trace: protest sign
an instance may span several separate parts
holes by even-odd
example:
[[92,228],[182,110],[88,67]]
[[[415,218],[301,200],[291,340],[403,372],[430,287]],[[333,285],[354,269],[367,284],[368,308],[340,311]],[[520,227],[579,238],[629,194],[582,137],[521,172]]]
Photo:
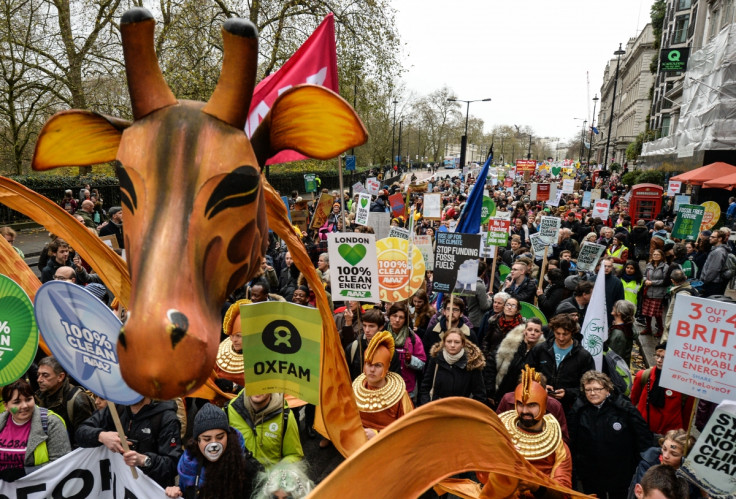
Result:
[[537,186],[536,199],[540,201],[548,201],[550,198],[550,183],[538,183]]
[[591,203],[591,191],[585,191],[583,194],[582,205],[580,205],[584,208],[589,208]]
[[535,201],[537,200],[538,190],[538,183],[534,182],[535,183],[531,183],[530,188],[529,197],[530,201]]
[[721,212],[720,207],[718,203],[714,201],[708,201],[699,205],[705,208],[705,212],[703,218],[700,228],[701,231],[705,230],[709,230],[713,228],[717,223],[720,217]]
[[508,189],[509,188],[513,188],[513,180],[511,177],[507,177],[504,179],[504,183],[503,186]]
[[355,212],[356,213],[355,222],[358,225],[368,225],[369,215],[370,211],[371,195],[364,193],[360,193]]
[[575,179],[563,179],[562,184],[562,191],[560,191],[564,194],[572,194],[574,190]]
[[315,192],[317,189],[316,174],[311,173],[309,174],[304,174],[304,178],[305,192]]
[[545,203],[550,206],[555,206],[555,207],[559,206],[562,194],[562,192],[560,191],[556,191],[556,195],[550,200],[549,200]]
[[332,209],[334,197],[331,195],[326,193],[322,193],[319,198],[317,205],[314,212],[310,228],[314,229],[318,229],[325,224]]
[[605,246],[587,241],[584,241],[579,252],[577,260],[577,267],[578,271],[586,271],[593,272],[600,258],[605,250]]
[[481,258],[494,258],[496,251],[496,246],[491,245],[487,244],[487,237],[488,233],[484,231],[480,231],[481,240],[481,244],[479,256]]
[[328,238],[328,250],[330,265],[329,269],[330,273],[331,289],[332,296],[349,300],[375,303],[379,301],[378,276],[374,234],[344,233],[329,233]]
[[494,200],[488,196],[483,196],[483,201],[481,209],[481,223],[482,225],[487,223],[490,217],[494,216],[496,211],[496,206]]
[[558,192],[557,183],[555,182],[551,182],[550,184],[549,191],[549,195],[548,200],[550,200],[559,199]]
[[669,237],[681,239],[691,238],[696,239],[698,236],[705,211],[704,207],[697,205],[683,204],[678,206],[675,223],[671,233]]
[[551,246],[548,245],[540,233],[530,234],[529,239],[531,243],[533,253],[535,257],[542,258],[546,254],[547,256],[551,255]]
[[688,395],[717,403],[727,399],[734,399],[736,394],[736,355],[733,351],[736,347],[736,305],[683,294],[676,294],[673,315],[669,331],[667,351],[662,371],[661,385]]
[[463,275],[459,272],[464,263],[469,260],[475,260],[479,259],[480,235],[472,234],[438,232],[435,254],[435,264],[433,290],[437,292],[450,293],[460,293],[474,287],[477,276],[477,265],[476,273],[471,282],[467,282],[468,278],[469,266],[463,267]]
[[688,195],[676,195],[674,199],[674,211],[676,212],[680,204],[690,204],[690,196]]
[[497,218],[491,218],[489,221],[489,228],[486,240],[486,245],[497,246],[505,246],[508,244],[510,224],[510,220],[506,220]]
[[410,263],[408,257],[409,240],[388,237],[376,241],[378,268],[378,278],[380,298],[384,301],[393,302],[409,299],[419,288],[424,281],[425,267],[424,259],[416,245],[412,245],[412,257]]
[[427,193],[429,194],[424,194],[423,215],[425,219],[437,219],[441,218],[441,193]]
[[23,477],[13,482],[0,481],[0,498],[92,498],[104,499],[127,498],[167,498],[165,492],[154,480],[140,472],[136,480],[131,474],[130,469],[126,466],[121,453],[113,452],[103,445],[91,448],[79,448]]
[[319,378],[322,323],[319,312],[316,308],[276,301],[240,305],[244,367],[245,387],[246,393],[258,394],[269,393],[287,393],[299,399],[315,405],[319,404]]
[[[119,404],[130,405],[138,402],[143,397],[128,387],[122,379],[116,347],[122,324],[109,307],[81,286],[66,281],[54,280],[46,283],[37,291],[34,302],[36,319],[40,331],[48,347],[67,373],[87,389],[105,399]],[[176,325],[178,319],[175,314],[170,320]]]
[[366,179],[365,184],[365,188],[366,192],[372,195],[377,196],[381,187],[380,181],[375,177],[371,177]]
[[363,183],[359,182],[357,182],[352,186],[353,194],[353,195],[367,192]]
[[736,474],[736,462],[734,462],[734,452],[736,436],[736,402],[729,400],[718,405],[700,434],[694,446],[679,469],[678,474],[682,473],[688,480],[707,493],[708,497],[717,498],[734,497],[734,478]]
[[667,196],[671,197],[677,195],[680,191],[682,183],[681,181],[672,181],[672,180],[668,182]]
[[408,229],[396,226],[392,226],[389,228],[388,237],[394,237],[408,240],[410,233]]
[[418,235],[414,237],[414,246],[419,249],[424,259],[425,265],[427,271],[433,271],[434,267],[434,249],[432,243],[432,236],[426,235]]
[[593,201],[597,200],[601,198],[601,189],[591,189],[591,201]]
[[591,216],[594,218],[599,218],[604,221],[608,219],[609,215],[610,205],[610,200],[604,199],[596,199],[593,205],[591,212]]
[[39,340],[38,330],[35,319],[33,305],[24,290],[10,278],[4,275],[0,275],[0,386],[5,386],[18,379],[25,373],[32,363],[37,351]]
[[405,217],[405,201],[403,195],[400,193],[396,193],[388,197],[393,217]]
[[516,174],[519,175],[527,172],[534,173],[536,166],[536,160],[529,160],[517,159],[515,163],[516,167]]
[[545,244],[550,245],[557,243],[558,236],[561,226],[561,217],[543,216],[540,223],[539,232]]
[[369,225],[374,229],[374,233],[377,239],[381,239],[387,237],[390,227],[390,215],[385,212],[369,212]]

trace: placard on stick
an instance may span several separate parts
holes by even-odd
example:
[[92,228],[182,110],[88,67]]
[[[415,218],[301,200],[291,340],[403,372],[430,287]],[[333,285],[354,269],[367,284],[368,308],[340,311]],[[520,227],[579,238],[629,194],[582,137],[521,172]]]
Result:
[[[457,293],[473,286],[478,274],[473,279],[474,283],[467,283],[467,274],[459,275],[459,271],[466,261],[479,259],[480,248],[480,234],[469,234],[442,232],[438,232],[435,256],[435,265],[433,287],[436,292],[451,293]],[[462,276],[463,281],[459,282]]]
[[328,238],[328,250],[330,261],[330,276],[333,295],[348,300],[376,303],[379,301],[378,272],[377,267],[375,234],[343,233],[329,233]]
[[605,250],[605,246],[587,241],[582,244],[577,261],[577,269],[580,271],[586,271],[593,272],[600,258]]

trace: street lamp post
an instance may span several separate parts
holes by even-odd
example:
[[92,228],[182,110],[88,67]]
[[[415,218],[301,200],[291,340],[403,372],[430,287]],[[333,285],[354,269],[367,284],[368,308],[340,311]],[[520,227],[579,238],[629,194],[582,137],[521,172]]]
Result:
[[529,143],[528,147],[527,160],[531,159],[531,152],[532,138],[532,134],[529,134]]
[[583,122],[581,132],[581,143],[579,157],[579,162],[582,166],[582,161],[584,150],[584,144],[585,130],[587,122],[587,119],[577,118],[572,118],[575,120],[582,120]]
[[394,151],[395,151],[395,140],[396,118],[396,107],[398,103],[398,100],[393,100],[394,108],[393,118],[392,139],[392,144],[391,157],[389,167],[392,171],[394,162],[395,155]]
[[595,123],[595,113],[597,102],[599,99],[596,94],[594,98],[593,97],[594,105],[593,114],[591,124],[590,137],[588,153],[587,164],[588,171],[590,171],[590,163],[592,148],[593,131]]
[[613,53],[617,56],[617,62],[614,80],[613,94],[612,97],[607,136],[604,160],[603,171],[607,171],[608,164],[607,164],[610,139],[612,132],[612,126],[617,88],[617,83],[620,64],[620,57],[626,52],[622,49],[622,45],[620,42],[618,50]]
[[469,107],[470,103],[475,102],[484,102],[491,101],[491,98],[480,99],[474,100],[464,100],[451,98],[447,98],[447,102],[462,102],[466,103],[466,116],[464,134],[461,140],[460,164],[460,168],[465,166],[466,153],[467,141],[468,123],[469,115]]

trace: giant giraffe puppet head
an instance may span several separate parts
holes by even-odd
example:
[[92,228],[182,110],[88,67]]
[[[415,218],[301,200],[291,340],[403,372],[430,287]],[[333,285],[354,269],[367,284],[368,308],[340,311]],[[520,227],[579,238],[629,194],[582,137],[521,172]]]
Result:
[[244,19],[229,19],[223,25],[224,57],[219,81],[208,103],[177,100],[165,82],[154,53],[154,18],[145,8],[135,8],[124,13],[120,23],[128,84],[134,119],[132,123],[87,111],[61,111],[46,123],[36,146],[32,168],[42,170],[63,166],[89,165],[115,160],[120,183],[125,224],[125,243],[131,282],[130,317],[120,332],[118,347],[122,374],[126,382],[139,393],[164,400],[190,392],[206,380],[214,364],[220,337],[220,308],[228,295],[256,274],[267,245],[268,224],[263,192],[268,186],[258,165],[280,150],[292,149],[317,159],[328,159],[368,140],[365,129],[350,105],[324,87],[301,85],[282,93],[250,140],[243,131],[255,83],[257,60],[257,29]]

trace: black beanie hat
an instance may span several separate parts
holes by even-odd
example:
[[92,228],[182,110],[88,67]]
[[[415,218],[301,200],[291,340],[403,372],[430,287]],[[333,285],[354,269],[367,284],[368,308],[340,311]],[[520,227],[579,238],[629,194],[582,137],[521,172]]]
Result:
[[193,437],[196,440],[200,434],[206,431],[214,429],[219,429],[227,431],[229,427],[228,419],[224,411],[211,403],[207,403],[198,411],[195,417],[193,429]]

